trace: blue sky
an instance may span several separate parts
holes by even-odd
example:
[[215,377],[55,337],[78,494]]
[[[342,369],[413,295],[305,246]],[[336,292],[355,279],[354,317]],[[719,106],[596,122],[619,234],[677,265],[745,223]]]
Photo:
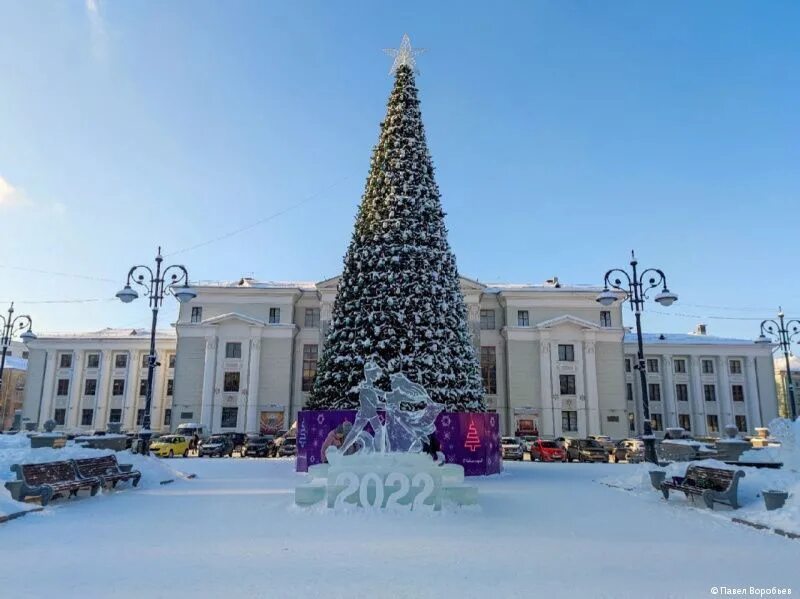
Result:
[[[686,332],[702,319],[714,334],[755,337],[759,318],[771,316],[778,304],[800,317],[798,262],[800,167],[800,4],[793,2],[435,2],[107,2],[0,2],[0,308],[12,299],[33,316],[38,330],[96,329],[105,326],[147,326],[147,305],[110,302],[131,264],[151,260],[159,243],[168,255],[268,218],[245,232],[169,257],[186,264],[194,279],[232,279],[249,274],[261,279],[321,280],[339,272],[392,82],[383,48],[397,45],[404,32],[428,52],[419,59],[422,110],[460,273],[483,281],[540,282],[556,274],[565,283],[600,283],[606,269],[624,265],[633,247],[644,266],[662,267],[681,300],[668,310],[648,305],[647,330]],[[77,299],[104,300],[82,303],[34,303]],[[38,271],[69,273],[90,278],[50,275]],[[173,300],[163,322],[175,313]]]

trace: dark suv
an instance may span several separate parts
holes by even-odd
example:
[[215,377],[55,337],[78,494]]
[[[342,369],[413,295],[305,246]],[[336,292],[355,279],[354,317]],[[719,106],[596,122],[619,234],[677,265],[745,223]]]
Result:
[[251,456],[258,457],[272,457],[275,451],[274,438],[270,435],[265,435],[252,434],[247,435],[241,450],[241,457]]
[[233,451],[241,453],[247,437],[245,433],[232,432],[230,433],[224,433],[231,441],[233,445]]
[[212,435],[210,439],[201,442],[198,449],[198,457],[221,457],[226,455],[232,457],[234,447],[232,440],[226,435],[221,434],[217,435]]
[[590,439],[582,439],[574,440],[566,440],[567,461],[592,462],[608,462],[609,455],[607,451],[601,444],[594,440]]

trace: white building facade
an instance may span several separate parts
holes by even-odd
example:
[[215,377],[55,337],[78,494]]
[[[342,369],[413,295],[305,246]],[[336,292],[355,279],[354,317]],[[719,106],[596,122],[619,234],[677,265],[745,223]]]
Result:
[[[236,281],[193,284],[198,296],[191,302],[181,305],[174,336],[161,335],[153,416],[153,430],[173,430],[180,422],[201,422],[213,432],[242,432],[273,431],[288,428],[307,401],[330,319],[339,278],[313,283],[261,282],[246,278]],[[562,285],[556,280],[540,285],[487,285],[462,277],[462,285],[476,352],[480,358],[488,408],[499,413],[502,433],[536,433],[548,437],[606,434],[618,439],[642,430],[636,382],[625,367],[635,349],[624,336],[621,302],[607,308],[594,301],[601,288]],[[688,384],[691,390],[691,430],[697,434],[717,434],[707,417],[716,413],[718,430],[741,414],[749,431],[777,412],[770,348],[737,339],[688,344],[687,336],[668,336],[662,340],[648,336],[646,351],[666,366],[647,376],[664,388],[663,399],[651,404],[651,411],[661,415],[661,429],[684,422],[684,404],[669,391],[674,384]],[[112,414],[120,418],[124,429],[133,430],[143,403],[134,391],[121,403],[113,393],[113,381],[125,374],[127,382],[141,380],[143,359],[148,347],[137,335],[108,335],[102,339],[90,336],[41,337],[30,345],[29,379],[41,379],[42,385],[31,385],[26,392],[25,418],[40,423],[52,418],[65,428],[88,428],[89,409],[93,409],[91,428],[102,429]],[[709,374],[693,378],[694,360],[712,359],[718,366],[714,373],[719,396],[716,404],[698,402]],[[87,354],[101,352],[96,368],[60,369],[60,356],[73,351],[76,364],[84,364]],[[109,367],[121,352],[128,352],[137,369],[118,371]],[[87,379],[96,378],[101,392],[91,396],[74,388]],[[686,358],[688,370],[667,378],[666,363]],[[741,371],[723,373],[721,366],[740,358]],[[729,390],[740,383],[746,389],[740,406],[739,391]],[[58,383],[68,374],[74,383]]]

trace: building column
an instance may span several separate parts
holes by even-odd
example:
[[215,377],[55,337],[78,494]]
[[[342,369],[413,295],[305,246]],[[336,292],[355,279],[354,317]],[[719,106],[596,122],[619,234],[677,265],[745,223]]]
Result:
[[595,346],[594,339],[585,342],[584,346],[585,350],[585,384],[584,389],[587,420],[587,430],[588,434],[601,434],[601,416],[599,408],[599,399],[597,377]]
[[95,428],[102,428],[104,431],[107,427],[111,398],[111,356],[110,352],[99,351],[100,357],[100,368],[96,391],[95,412]]
[[670,354],[663,354],[664,373],[662,395],[664,430],[669,427],[675,427],[679,426],[677,412],[677,401],[675,396],[674,371],[673,356]]
[[[150,428],[152,431],[161,432],[163,427],[163,399],[165,395],[165,376],[167,368],[165,353],[156,351],[162,366],[156,366],[154,371],[153,384],[151,403],[151,421]],[[141,406],[144,408],[147,402],[145,398],[145,405]]]
[[745,411],[747,415],[748,425],[749,430],[754,431],[755,428],[763,426],[761,418],[760,400],[759,396],[756,366],[756,359],[751,356],[746,356],[745,361],[746,390],[745,399]]
[[260,381],[260,364],[261,340],[260,336],[251,340],[251,347],[249,359],[248,394],[246,400],[246,414],[245,433],[258,433],[260,429],[259,423],[258,404],[258,392]]
[[68,404],[65,422],[65,428],[70,429],[79,427],[79,415],[81,408],[81,402],[83,394],[82,384],[83,374],[83,351],[73,351],[73,358],[71,378],[71,386],[68,398]]
[[690,375],[692,402],[693,407],[692,430],[693,435],[702,436],[707,435],[707,427],[705,415],[705,401],[703,393],[703,389],[702,376],[699,356],[690,356]]
[[554,438],[562,435],[560,424],[560,416],[556,418],[552,389],[551,378],[551,359],[549,335],[542,334],[539,344],[540,348],[540,380],[541,410],[542,418],[540,422],[540,432],[544,435],[552,435]]
[[48,350],[45,362],[45,371],[43,379],[42,396],[40,410],[38,416],[37,429],[41,429],[44,422],[53,419],[54,415],[55,379],[57,362],[57,352],[53,350]]
[[216,365],[216,356],[217,340],[215,336],[206,338],[206,344],[204,364],[203,383],[201,405],[201,421],[207,434],[210,433],[213,420],[212,415],[214,392],[214,388]]
[[732,394],[729,373],[729,367],[728,356],[723,355],[719,357],[719,383],[720,391],[718,401],[719,401],[720,427],[720,438],[724,437],[724,427],[730,424],[735,424],[734,411],[732,403]]
[[135,352],[128,351],[127,366],[124,377],[125,385],[123,399],[123,420],[126,431],[138,431],[139,425],[137,425],[139,385],[138,366],[133,363]]

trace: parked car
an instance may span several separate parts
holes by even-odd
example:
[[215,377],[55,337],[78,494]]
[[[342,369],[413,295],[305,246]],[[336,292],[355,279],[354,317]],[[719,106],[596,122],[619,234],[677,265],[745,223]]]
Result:
[[520,438],[522,441],[524,451],[530,453],[532,450],[532,448],[539,438],[538,436],[532,435],[521,436]]
[[246,457],[250,456],[257,457],[273,457],[275,449],[274,438],[270,435],[249,434],[246,438],[242,447],[241,452],[242,457]]
[[182,435],[164,435],[152,442],[149,447],[151,454],[161,457],[167,457],[171,458],[175,456],[187,457],[189,450],[189,439]]
[[567,461],[592,462],[608,462],[608,454],[605,448],[601,446],[598,442],[592,439],[572,439],[567,441]]
[[227,455],[228,457],[232,457],[233,451],[233,443],[227,435],[221,434],[212,435],[210,439],[201,442],[198,449],[198,457],[221,457]]
[[207,430],[202,424],[194,423],[182,423],[177,426],[175,433],[185,436],[190,441],[190,449],[196,450],[195,441],[196,438],[201,441],[207,437]]
[[502,457],[505,460],[522,460],[524,452],[522,441],[515,437],[502,437],[501,441]]
[[286,457],[295,456],[297,452],[297,441],[295,437],[284,437],[281,443],[277,448],[277,457]]
[[596,441],[599,444],[608,452],[609,456],[613,455],[615,448],[615,442],[609,436],[605,435],[588,435],[587,439]]
[[626,461],[630,463],[637,463],[643,461],[643,442],[638,439],[623,439],[616,444],[614,454],[614,461],[617,462]]
[[231,441],[233,445],[233,451],[241,453],[247,437],[245,433],[232,432],[230,433],[224,433]]
[[566,460],[566,453],[555,441],[538,439],[533,444],[531,450],[531,461],[537,460],[549,462]]

